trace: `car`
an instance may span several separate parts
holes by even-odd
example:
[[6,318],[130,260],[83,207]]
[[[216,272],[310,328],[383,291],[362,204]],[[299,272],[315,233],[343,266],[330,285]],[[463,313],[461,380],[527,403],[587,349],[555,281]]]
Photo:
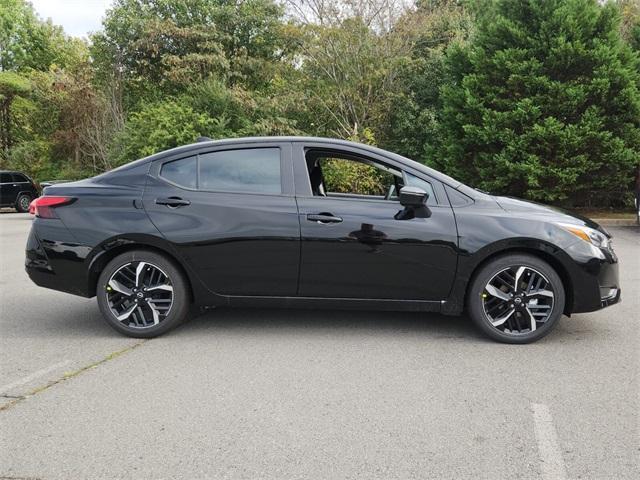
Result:
[[39,196],[39,189],[35,182],[25,174],[21,172],[2,170],[0,173],[0,207],[10,207],[14,208],[19,212],[24,213],[28,212],[31,201]]
[[132,337],[151,338],[173,329],[195,313],[220,306],[321,308],[427,312],[459,315],[465,312],[487,337],[506,343],[529,343],[547,335],[562,316],[597,310],[620,301],[618,262],[609,233],[593,221],[527,201],[483,193],[426,166],[393,153],[349,141],[309,137],[258,137],[199,142],[155,154],[86,180],[49,186],[35,203],[36,213],[26,247],[26,271],[37,285],[86,297],[95,297],[105,321],[118,332]]

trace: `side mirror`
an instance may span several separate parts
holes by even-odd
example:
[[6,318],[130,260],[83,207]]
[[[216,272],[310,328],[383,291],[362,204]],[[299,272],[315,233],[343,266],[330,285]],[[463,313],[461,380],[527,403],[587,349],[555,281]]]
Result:
[[409,186],[403,186],[400,190],[399,200],[401,205],[405,207],[409,207],[418,208],[425,206],[429,196],[427,192],[422,189],[418,187]]

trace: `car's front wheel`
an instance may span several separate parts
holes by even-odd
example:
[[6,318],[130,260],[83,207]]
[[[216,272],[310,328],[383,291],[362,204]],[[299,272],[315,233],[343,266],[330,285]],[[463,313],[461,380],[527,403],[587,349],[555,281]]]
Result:
[[495,340],[507,343],[529,343],[537,340],[549,333],[563,313],[565,302],[565,291],[559,275],[548,263],[534,256],[523,254],[509,254],[491,260],[481,268],[472,281],[467,296],[467,310],[475,324],[487,335]]
[[153,252],[141,250],[136,250],[121,254],[108,263],[100,275],[96,291],[99,307],[106,322],[117,331],[131,337],[142,338],[156,337],[176,327],[187,318],[189,307],[188,283],[182,273],[173,262],[163,255]]

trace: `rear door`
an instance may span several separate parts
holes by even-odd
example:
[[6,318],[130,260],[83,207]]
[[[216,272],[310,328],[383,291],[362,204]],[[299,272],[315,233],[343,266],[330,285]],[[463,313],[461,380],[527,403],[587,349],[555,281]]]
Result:
[[151,176],[144,193],[143,204],[151,219],[163,236],[175,245],[182,257],[213,292],[227,295],[294,296],[297,288],[300,247],[300,235],[296,204],[293,191],[290,143],[265,142],[261,143],[237,144],[205,149],[184,156],[155,162],[151,169]]
[[16,194],[21,193],[26,193],[33,197],[34,195],[34,189],[32,184],[26,176],[22,174],[18,173],[14,173],[12,174],[14,182],[16,186]]

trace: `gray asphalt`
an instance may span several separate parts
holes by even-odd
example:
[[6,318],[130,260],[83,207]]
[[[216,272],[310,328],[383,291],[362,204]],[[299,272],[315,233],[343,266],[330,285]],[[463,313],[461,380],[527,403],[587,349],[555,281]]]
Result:
[[23,271],[23,250],[31,219],[27,215],[0,213],[0,478],[76,479],[91,478],[171,479],[222,478],[279,479],[297,478],[344,479],[434,478],[453,479],[570,478],[607,479],[638,478],[640,453],[639,390],[640,229],[612,228],[620,260],[624,302],[603,311],[563,318],[554,332],[534,345],[512,346],[491,343],[476,332],[467,319],[409,313],[278,310],[219,310],[193,320],[165,337],[143,342],[119,336],[102,322],[95,301],[37,288]]

